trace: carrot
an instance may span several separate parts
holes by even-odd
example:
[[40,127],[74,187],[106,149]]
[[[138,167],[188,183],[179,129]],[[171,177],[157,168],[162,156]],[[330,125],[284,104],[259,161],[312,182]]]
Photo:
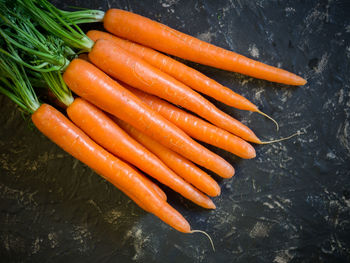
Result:
[[197,167],[192,163],[183,157],[174,152],[168,148],[158,143],[154,140],[143,133],[139,131],[127,123],[117,118],[113,118],[114,121],[136,140],[147,148],[160,158],[165,164],[178,174],[182,176],[186,180],[191,183],[199,189],[209,195],[214,196],[220,194],[220,188],[216,182],[207,174]]
[[[2,53],[0,55],[0,70],[2,74],[2,78],[0,78],[0,92],[8,97],[20,107],[23,112],[32,116],[33,123],[46,135],[69,153],[81,160],[114,184],[121,190],[146,210],[161,216],[161,208],[146,203],[150,201],[165,202],[163,198],[165,194],[161,195],[161,190],[157,191],[149,182],[145,177],[139,174],[124,163],[114,157],[97,145],[63,115],[54,108],[46,104],[41,105],[34,91],[26,71],[20,62]],[[177,219],[165,221],[171,224],[175,224],[180,230],[189,231],[189,226],[186,220],[175,210],[168,206],[164,211],[169,210],[175,213]],[[72,100],[70,92],[62,87],[59,98],[66,104]],[[126,187],[126,182],[130,176],[130,181],[134,186],[134,188]],[[41,80],[46,79],[49,75],[43,74]],[[52,89],[54,92],[59,91],[56,89]],[[37,74],[34,79],[38,78]]]
[[[147,205],[142,198],[141,198],[137,196],[131,191],[129,189],[116,184],[114,184],[117,188],[125,194],[132,200],[142,209],[148,212],[150,212],[150,211]],[[141,176],[143,181],[146,183],[148,189],[152,191],[153,190],[160,199],[166,201],[166,197],[167,198],[164,192],[157,186],[146,177],[144,176],[140,173]],[[132,168],[133,168],[131,165],[126,162],[125,161],[126,164]]]
[[248,143],[240,138],[205,121],[172,105],[169,103],[154,96],[133,88],[124,84],[126,88],[127,88],[155,111],[159,113],[164,117],[175,124],[193,138],[226,150],[242,158],[248,159],[256,157],[255,149]]
[[227,114],[221,111],[211,103],[196,92],[182,83],[173,78],[167,74],[152,66],[140,58],[123,49],[109,40],[101,40],[97,41],[89,54],[89,60],[110,75],[132,86],[167,100],[173,103],[181,106],[194,112],[218,126],[246,140],[258,143],[261,142],[249,128]]
[[[133,169],[137,171],[142,176],[144,181],[148,184],[149,188],[155,192],[162,200],[167,201],[167,196],[163,190],[155,183],[152,181],[145,175],[139,170],[134,166],[128,162],[121,158],[117,156],[117,158],[119,158],[125,163]],[[145,210],[142,206],[141,208]],[[83,132],[85,132],[84,130]]]
[[[40,131],[64,150],[87,165],[103,177],[121,190],[143,208],[157,216],[166,223],[178,230],[187,233],[192,233],[190,226],[180,213],[179,213],[166,202],[160,192],[151,187],[148,179],[108,152],[94,142],[82,131],[71,122],[61,113],[49,105],[40,103],[34,91],[26,71],[21,63],[17,60],[2,53],[0,55],[0,69],[2,76],[0,79],[0,92],[7,96],[19,106],[23,111],[31,116],[33,123]],[[59,89],[50,89],[61,95],[60,100],[67,104],[72,100],[69,90]],[[50,76],[54,78],[55,74],[50,75],[42,74],[43,79],[47,79]],[[28,71],[33,76],[37,79],[38,75]],[[10,50],[16,54],[14,49]],[[60,72],[56,72],[59,77]]]
[[[62,18],[59,23],[52,17],[60,17],[61,14],[56,12],[52,8],[48,8],[51,13],[47,13],[38,6],[31,0],[28,12],[32,14],[34,19],[41,25],[40,21],[45,20],[42,26],[51,33],[61,38],[66,44],[76,48],[79,47],[83,50],[92,50],[89,55],[90,60],[94,62],[101,60],[100,58],[92,59],[91,53],[103,54],[107,52],[93,52],[102,40],[98,40],[96,44],[78,29],[72,27]],[[240,132],[240,136],[259,143],[259,140],[251,130],[241,123],[220,111],[212,104],[208,102],[198,94],[188,87],[177,81],[180,84],[175,87],[172,86],[173,91],[180,88],[179,92],[173,95],[187,95],[182,91],[186,90],[191,93],[192,97],[197,99],[200,101],[193,100],[188,96],[178,102],[182,102],[191,108],[194,108],[195,112],[199,114],[204,112],[207,118],[218,126],[222,125],[222,128],[227,129],[233,133]],[[44,65],[54,63],[56,68],[59,64],[61,69],[66,69],[69,62],[64,56],[56,56],[54,52],[49,50],[46,54],[46,50],[38,52],[36,48],[40,50],[47,46],[51,47],[51,45],[47,45],[44,38],[39,30],[34,30],[30,27],[31,35],[26,33],[27,29],[25,27],[19,35],[17,40],[12,38],[13,34],[4,36],[7,40],[18,44],[18,47],[31,55],[39,56],[38,59],[33,59],[33,63],[35,64],[35,69],[39,70],[43,70]],[[26,47],[27,43],[20,44],[19,42],[23,42],[23,37],[29,37],[32,41],[34,46],[29,48]],[[145,76],[132,76],[144,85],[144,81],[143,77],[147,78],[152,77],[147,75]],[[175,81],[177,80],[158,70],[161,73]],[[26,22],[21,21],[21,24],[26,23],[35,28],[35,26],[26,21]],[[136,73],[135,68],[132,68],[132,73]],[[198,102],[202,102],[200,106],[198,108]],[[72,38],[77,41],[68,41]],[[141,70],[146,70],[149,68],[141,68]],[[33,68],[34,66],[27,64],[25,64]],[[40,17],[45,17],[45,19],[40,19]],[[127,66],[128,61],[124,61]],[[120,70],[125,72],[122,67]],[[170,79],[164,79],[165,82]],[[125,58],[129,60],[129,56]],[[149,80],[153,82],[153,78]],[[29,5],[24,7],[24,8],[29,7]],[[145,65],[149,66],[147,62]],[[119,47],[116,44],[115,47]],[[165,84],[161,82],[160,84]],[[139,60],[144,61],[138,58]]]
[[186,198],[203,207],[211,209],[215,207],[214,203],[206,196],[194,188],[171,170],[157,157],[133,139],[104,113],[93,105],[82,99],[78,98],[67,108],[67,112],[70,119],[92,139],[111,153],[129,162],[156,179],[182,195]]
[[59,112],[47,104],[42,104],[38,110],[33,113],[32,120],[36,127],[45,135],[63,149],[79,160],[86,164],[95,171],[107,180],[118,187],[125,189],[134,196],[137,200],[141,200],[146,209],[157,216],[169,225],[182,232],[190,232],[190,227],[188,223],[180,214],[157,195],[149,189],[148,185],[144,181],[139,173],[106,151],[94,142],[85,134]]
[[257,78],[289,85],[304,85],[306,80],[294,74],[278,68],[267,65],[238,54],[210,44],[188,35],[180,32],[162,24],[139,15],[127,11],[115,9],[111,9],[106,12],[103,20],[105,29],[110,32],[118,36],[144,45],[169,54],[202,64],[230,71],[236,72]]
[[[119,38],[111,34],[105,32],[94,30],[90,30],[87,34],[88,37],[94,41],[101,39],[110,40],[124,49],[140,57],[153,66],[168,74],[183,83],[197,91],[212,97],[221,102],[238,109],[256,112],[270,119],[276,124],[277,130],[279,129],[278,123],[272,118],[258,109],[258,107],[245,98],[198,71],[174,59],[152,49],[124,39]],[[85,60],[86,56],[84,56]]]
[[[133,165],[146,172],[164,184],[196,203],[206,208],[216,208],[211,200],[178,176],[153,154],[133,139],[114,122],[108,116],[95,106],[81,98],[74,99],[67,88],[62,81],[61,74],[46,73],[42,75],[49,88],[64,105],[71,120],[84,132],[97,143],[116,156],[123,159],[130,166],[135,169]],[[149,182],[149,187],[154,189],[161,198],[166,200],[166,195],[160,188],[151,181],[145,177],[145,181]]]
[[[92,126],[97,130],[102,128],[103,124],[103,119],[99,122],[95,120],[94,116],[96,117],[100,111],[100,110],[96,108],[97,114],[93,115],[95,112],[92,110],[86,110],[90,107],[84,107],[85,104],[87,104],[91,107],[95,107],[94,106],[83,100],[79,98],[75,100],[70,91],[64,83],[61,74],[58,72],[54,73],[42,73],[41,75],[47,86],[49,88],[48,93],[50,99],[56,104],[69,112],[71,111],[70,109],[73,104],[82,103],[82,109],[86,109],[85,110],[85,116],[79,120],[85,124],[79,127],[85,132],[92,138],[97,142],[100,142],[94,138],[95,133],[90,134],[92,130],[83,130],[88,127]],[[144,176],[145,181],[149,184],[150,188],[154,190],[162,199],[166,200],[167,198],[165,193],[154,183],[146,177]],[[126,162],[130,167],[134,168],[130,163]],[[90,122],[88,126],[87,122],[88,118]],[[71,119],[74,123],[75,120],[72,117]],[[128,138],[124,138],[123,138],[125,142]],[[94,125],[99,125],[98,127],[94,127]],[[78,125],[79,121],[74,124]],[[96,123],[90,123],[94,121]],[[128,139],[133,140],[131,138]],[[109,149],[105,147],[107,150]]]
[[180,129],[157,113],[152,110],[139,99],[129,91],[124,88],[90,63],[80,59],[74,59],[67,68],[62,77],[70,89],[80,96],[107,112],[129,123],[151,137],[196,163],[214,172],[223,177],[231,177],[234,173],[234,168],[222,158],[208,150],[193,140]]
[[150,212],[148,208],[138,199],[136,197],[129,193],[128,192],[127,190],[122,191],[133,201],[142,209],[146,211],[146,212]]
[[88,37],[94,41],[101,39],[109,40],[131,53],[140,57],[153,66],[170,75],[193,89],[212,97],[230,106],[243,110],[253,111],[257,112],[258,110],[257,106],[252,103],[245,98],[201,73],[198,71],[176,60],[152,49],[124,39],[119,38],[111,34],[105,32],[94,30],[90,30],[87,34]]
[[158,186],[153,182],[150,180],[145,176],[144,177],[144,178],[152,188],[158,195],[162,200],[167,201],[167,197],[164,191]]

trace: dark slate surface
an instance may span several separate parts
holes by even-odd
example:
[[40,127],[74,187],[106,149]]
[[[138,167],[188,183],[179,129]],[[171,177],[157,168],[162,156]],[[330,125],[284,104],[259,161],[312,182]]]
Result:
[[82,164],[69,156],[43,136],[24,119],[7,98],[0,97],[0,262],[239,262],[350,262],[350,91],[349,84],[350,34],[349,1],[263,1],[208,1],[167,0],[163,1],[77,1],[55,2],[60,7],[72,5],[105,10],[109,7],[122,8],[147,16],[202,39],[273,65],[277,65],[308,78],[308,84],[300,88],[288,87],[194,64],[189,64],[250,99],[264,111],[278,120],[281,126],[280,132],[276,133],[273,124],[259,115],[235,110],[216,102],[217,106],[248,124],[264,140],[288,135],[298,130],[305,131],[304,135],[286,142],[256,147],[257,157],[252,160],[240,160],[223,151],[211,148],[222,155],[236,167],[236,176],[229,180],[219,180],[223,194],[214,200],[218,208],[214,211],[206,211],[198,208],[166,189],[170,202],[189,220],[193,228],[207,231],[212,237],[217,249],[215,253],[211,250],[208,240],[200,234],[186,235],[172,230],[153,216],[142,211],[120,192]]

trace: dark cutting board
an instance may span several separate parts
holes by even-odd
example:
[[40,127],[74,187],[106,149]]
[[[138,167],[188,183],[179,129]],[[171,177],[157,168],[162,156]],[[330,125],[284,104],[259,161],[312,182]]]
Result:
[[256,147],[257,157],[252,160],[242,160],[221,150],[209,147],[235,166],[237,176],[228,180],[218,180],[222,188],[221,196],[213,199],[218,207],[214,212],[200,209],[167,189],[168,199],[189,221],[193,228],[207,231],[212,236],[217,252],[213,252],[207,239],[201,234],[186,235],[175,231],[153,216],[141,210],[118,190],[82,164],[65,153],[37,131],[6,97],[0,97],[0,262],[264,262],[350,262],[350,70],[350,1],[342,1],[246,1],[242,0],[222,1],[195,1],[177,0],[155,1],[90,1],[54,1],[60,7],[76,6],[106,10],[110,7],[125,9],[146,16],[201,39],[272,65],[278,66],[307,78],[308,82],[304,87],[289,87],[191,63],[187,63],[251,100],[280,123],[280,132],[276,132],[273,123],[257,114],[236,110],[212,100],[221,109],[248,125],[263,139],[267,140],[289,135],[299,130],[306,134],[284,142]]

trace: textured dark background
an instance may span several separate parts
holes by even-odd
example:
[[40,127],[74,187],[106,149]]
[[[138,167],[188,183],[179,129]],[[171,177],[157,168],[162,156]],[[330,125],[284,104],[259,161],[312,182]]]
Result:
[[126,9],[146,16],[212,43],[238,52],[266,63],[279,66],[307,78],[308,84],[303,87],[288,87],[194,64],[189,64],[250,99],[264,111],[278,120],[281,126],[280,132],[276,133],[273,124],[259,115],[236,110],[216,102],[217,106],[246,123],[264,140],[288,135],[298,130],[306,134],[286,142],[256,147],[257,157],[252,160],[241,160],[223,151],[211,148],[236,166],[236,176],[229,180],[219,180],[223,194],[214,200],[218,209],[211,211],[201,210],[165,188],[171,204],[181,211],[195,229],[206,230],[212,237],[217,249],[215,253],[211,250],[208,240],[200,234],[186,235],[174,231],[153,216],[142,211],[120,192],[85,166],[58,148],[30,125],[30,120],[24,119],[7,98],[0,96],[0,262],[240,262],[350,262],[350,93],[349,82],[350,36],[349,1],[268,1],[261,0],[203,1],[170,0],[162,1],[91,1],[78,0],[74,1],[54,1],[59,7],[78,6],[105,10],[110,7]]

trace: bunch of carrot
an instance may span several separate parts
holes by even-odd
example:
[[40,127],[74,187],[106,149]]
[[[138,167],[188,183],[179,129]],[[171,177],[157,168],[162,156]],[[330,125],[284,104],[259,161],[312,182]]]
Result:
[[[148,176],[167,186],[193,202],[205,208],[214,209],[215,205],[210,198],[220,195],[220,188],[216,181],[196,165],[206,168],[224,178],[231,178],[234,174],[234,168],[229,163],[194,140],[198,140],[223,149],[245,159],[255,158],[256,152],[250,143],[263,143],[248,127],[217,108],[199,93],[205,94],[238,109],[263,113],[250,101],[199,72],[155,50],[207,65],[289,85],[302,85],[306,83],[304,79],[286,71],[258,62],[199,40],[141,16],[123,10],[111,9],[105,15],[102,11],[87,10],[72,12],[59,10],[45,0],[18,0],[7,6],[2,6],[0,35],[2,36],[1,50],[1,92],[8,96],[32,116],[32,121],[41,132],[66,151],[87,165],[126,194],[142,208],[157,216],[166,223],[182,232],[191,233],[190,225],[182,215],[168,204],[164,193]],[[46,85],[66,108],[68,118],[48,104],[40,104],[31,86]],[[102,20],[106,30],[110,32],[90,31],[85,35],[76,24]],[[84,52],[89,55],[76,58],[77,54]],[[72,90],[77,97],[73,97]]]

